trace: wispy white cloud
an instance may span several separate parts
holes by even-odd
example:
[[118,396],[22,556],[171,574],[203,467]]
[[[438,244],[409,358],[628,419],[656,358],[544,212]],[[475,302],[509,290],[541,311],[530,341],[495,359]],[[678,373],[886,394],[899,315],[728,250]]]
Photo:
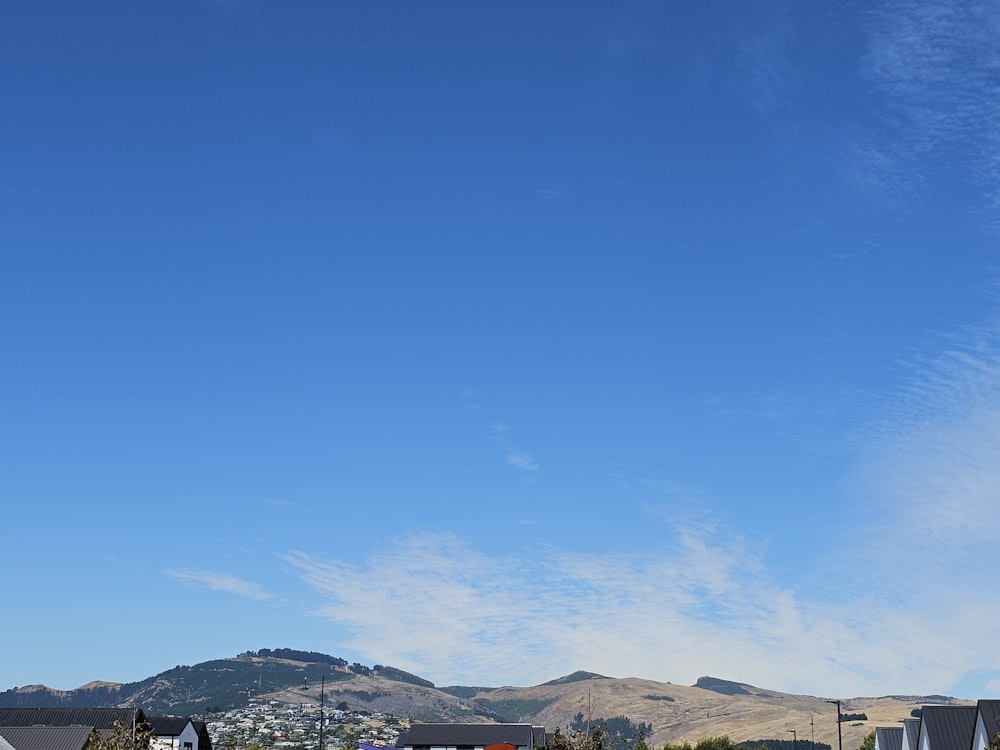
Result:
[[898,665],[899,673],[916,681],[936,672],[940,691],[958,682],[962,674],[979,669],[1000,669],[1000,648],[990,634],[1000,616],[1000,595],[987,572],[1000,565],[1000,548],[990,542],[993,520],[1000,505],[1000,328],[988,324],[933,343],[936,353],[909,361],[905,385],[884,399],[880,418],[871,424],[855,486],[859,506],[851,515],[854,539],[843,548],[839,572],[856,586],[856,601],[883,616],[882,624],[873,618],[852,618],[856,629],[893,659],[923,653]]
[[461,401],[463,410],[469,411],[479,409],[481,405],[479,401],[477,393],[472,389],[464,389],[460,394]]
[[506,460],[508,464],[523,471],[537,471],[539,467],[537,463],[530,453],[523,449],[507,447],[506,452]]
[[871,86],[879,104],[880,127],[853,141],[859,146],[858,158],[844,161],[885,192],[924,192],[930,179],[925,166],[931,158],[937,158],[937,172],[950,169],[954,176],[980,188],[988,205],[999,192],[997,182],[1000,175],[1000,81],[996,74],[998,59],[996,41],[1000,32],[1000,11],[994,4],[965,0],[945,4],[927,0],[887,0],[874,5],[864,16],[869,47],[862,63],[862,73]]
[[540,466],[530,452],[523,448],[511,445],[506,436],[511,431],[511,427],[506,423],[498,422],[490,425],[490,437],[499,444],[504,454],[505,463],[524,472],[536,472]]
[[165,570],[166,574],[179,581],[188,585],[232,594],[252,600],[270,600],[273,596],[258,585],[231,574],[223,572],[206,570],[195,570],[180,568]]
[[537,185],[534,189],[535,196],[541,200],[554,201],[574,197],[573,191],[568,184],[561,182],[544,182]]
[[794,36],[794,26],[785,10],[777,4],[766,4],[766,22],[754,18],[748,30],[738,31],[737,47],[740,65],[749,102],[760,113],[767,116],[779,113],[787,115],[799,85],[799,77],[787,51],[790,41]]
[[966,330],[962,336],[945,339],[941,353],[909,362],[910,375],[896,397],[884,406],[884,417],[874,426],[862,477],[869,492],[870,510],[881,523],[876,527],[906,554],[912,570],[933,573],[945,566],[969,570],[1000,562],[1000,551],[994,545],[974,544],[1000,505],[1000,328],[990,327]]
[[649,508],[651,522],[663,523],[663,545],[629,554],[583,554],[550,546],[533,550],[530,556],[496,555],[477,549],[448,534],[413,536],[360,562],[331,560],[299,551],[286,556],[290,569],[318,593],[316,613],[351,632],[350,648],[445,682],[533,684],[581,668],[618,676],[634,675],[690,683],[703,673],[729,676],[787,690],[834,695],[945,692],[972,671],[1000,670],[1000,648],[992,635],[1000,615],[1000,596],[986,573],[1000,564],[1000,547],[992,542],[1000,488],[1000,327],[966,331],[933,356],[911,362],[906,386],[884,397],[881,417],[855,446],[862,454],[853,489],[857,506],[838,509],[846,523],[826,534],[835,539],[806,585],[789,586],[750,541],[711,513],[697,488],[668,483],[639,483],[666,501]]
[[[951,678],[954,668],[915,648],[922,637],[941,635],[929,630],[901,640],[875,601],[856,601],[840,606],[821,605],[775,583],[749,545],[737,533],[716,524],[683,523],[674,527],[674,543],[661,551],[599,556],[542,548],[529,559],[487,555],[448,535],[416,536],[359,564],[331,560],[296,551],[285,560],[324,600],[315,612],[353,633],[349,647],[442,681],[478,684],[500,680],[530,685],[581,668],[618,676],[642,676],[690,683],[703,674],[751,676],[761,684],[813,692],[821,685],[829,694],[855,694],[859,691],[931,690]],[[921,671],[930,660],[935,669]]]
[[942,175],[970,192],[968,209],[993,229],[1000,230],[1000,82],[996,39],[1000,39],[1000,10],[995,3],[967,0],[943,3],[932,0],[878,0],[865,5],[863,12],[847,13],[860,42],[855,55],[842,45],[827,52],[849,62],[830,83],[830,93],[851,103],[820,116],[813,101],[816,77],[829,78],[829,72],[815,66],[825,55],[822,45],[810,44],[809,19],[816,9],[800,10],[794,5],[765,2],[750,4],[716,22],[726,46],[712,46],[711,78],[733,80],[745,102],[765,120],[783,146],[805,163],[814,161],[837,172],[846,183],[881,210],[906,211],[930,197]]

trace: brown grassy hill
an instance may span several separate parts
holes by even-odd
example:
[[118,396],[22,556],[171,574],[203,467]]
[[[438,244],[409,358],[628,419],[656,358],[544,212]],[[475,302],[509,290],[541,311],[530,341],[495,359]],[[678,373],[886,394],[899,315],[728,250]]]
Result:
[[802,698],[795,696],[770,696],[725,695],[711,690],[635,678],[615,679],[601,678],[559,687],[556,695],[553,687],[526,688],[530,694],[548,693],[556,699],[535,718],[548,727],[565,726],[579,713],[600,717],[628,716],[634,723],[644,722],[651,725],[654,730],[649,742],[655,745],[667,742],[696,741],[706,737],[726,734],[736,741],[764,738],[791,738],[786,730],[793,728],[800,716],[822,711],[831,716],[830,706],[817,699]]
[[[766,739],[791,740],[794,729],[804,750],[811,740],[837,748],[837,708],[820,697],[786,694],[742,684],[743,693],[729,694],[694,686],[683,686],[635,678],[593,678],[587,680],[522,688],[504,688],[477,693],[476,700],[529,706],[545,704],[538,711],[521,717],[550,730],[568,727],[577,714],[605,718],[626,716],[634,723],[645,722],[654,728],[649,742],[653,746],[671,742],[696,741],[712,736],[727,735],[735,741]],[[841,709],[844,714],[866,714],[867,721],[847,721],[841,726],[844,750],[856,750],[866,735],[876,726],[894,726],[928,701],[919,697],[842,699]]]
[[[801,750],[808,750],[811,739],[838,750],[836,708],[821,697],[788,694],[715,678],[701,678],[694,687],[637,678],[609,678],[582,671],[541,685],[525,687],[435,687],[426,680],[391,667],[376,666],[370,669],[323,656],[300,660],[245,654],[235,658],[216,660],[188,667],[179,666],[136,684],[93,682],[72,691],[56,691],[37,684],[0,692],[0,705],[11,707],[57,707],[141,706],[149,712],[182,715],[198,714],[213,705],[225,708],[245,706],[250,695],[290,703],[318,703],[321,680],[325,687],[324,700],[331,708],[344,703],[349,710],[369,710],[416,721],[521,721],[565,731],[579,714],[596,720],[623,717],[652,726],[649,744],[654,748],[668,742],[696,741],[725,734],[735,741],[770,739],[789,741],[795,730]],[[844,714],[866,714],[867,720],[843,722],[843,750],[856,750],[865,736],[876,726],[891,726],[910,716],[913,710],[930,703],[968,703],[947,697],[842,698],[841,707]]]
[[[359,676],[327,686],[326,700],[331,706],[342,700],[353,709],[364,708],[422,721],[522,721],[566,731],[578,714],[595,719],[626,716],[634,723],[647,723],[654,729],[648,743],[653,747],[669,742],[696,742],[707,737],[727,735],[735,741],[767,739],[790,740],[795,729],[801,750],[809,750],[809,742],[825,743],[837,750],[837,708],[822,697],[781,693],[744,684],[706,678],[698,681],[715,689],[634,678],[609,678],[596,675],[585,678],[573,677],[529,687],[445,689],[461,693],[462,697],[434,688],[404,684],[375,676]],[[846,721],[841,725],[843,750],[856,750],[866,735],[877,726],[895,726],[923,704],[949,702],[959,704],[968,702],[939,697],[903,696],[841,699],[841,711],[845,714],[866,714],[867,721]],[[292,689],[267,695],[275,700],[316,702],[319,694]]]

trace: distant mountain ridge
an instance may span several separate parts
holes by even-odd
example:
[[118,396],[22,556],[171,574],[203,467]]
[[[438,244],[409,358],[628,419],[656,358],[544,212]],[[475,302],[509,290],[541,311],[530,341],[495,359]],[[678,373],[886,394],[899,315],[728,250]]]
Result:
[[[380,712],[415,721],[490,721],[523,722],[566,730],[586,717],[588,724],[625,718],[651,727],[650,746],[666,742],[691,741],[724,734],[739,742],[771,738],[783,742],[794,729],[798,736],[836,747],[837,730],[836,713],[827,700],[813,696],[788,694],[714,677],[700,677],[692,687],[635,678],[613,678],[581,670],[532,687],[435,686],[431,681],[397,668],[378,664],[371,667],[324,654],[290,649],[263,649],[189,666],[180,665],[140,681],[122,684],[94,681],[68,692],[34,684],[0,692],[0,707],[84,708],[137,706],[152,714],[207,716],[214,712],[246,706],[250,701],[263,700],[296,704],[319,703],[321,688],[326,706],[353,711]],[[874,726],[892,726],[926,703],[970,703],[943,696],[887,696],[878,698],[841,698],[843,748],[854,750]]]

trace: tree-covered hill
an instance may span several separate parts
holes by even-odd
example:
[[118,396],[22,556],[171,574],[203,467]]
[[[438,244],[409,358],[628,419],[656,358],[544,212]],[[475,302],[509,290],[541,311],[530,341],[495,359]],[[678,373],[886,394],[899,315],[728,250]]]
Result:
[[358,676],[376,676],[388,681],[433,687],[430,682],[397,668],[380,665],[370,667],[325,654],[282,648],[245,652],[233,658],[213,660],[190,666],[179,665],[139,682],[127,683],[92,683],[73,690],[65,691],[34,685],[0,692],[0,707],[46,707],[84,708],[140,705],[146,712],[181,716],[246,706],[251,698],[278,692],[295,694],[305,703],[319,702],[322,684],[330,695],[337,695],[336,684],[350,681]]

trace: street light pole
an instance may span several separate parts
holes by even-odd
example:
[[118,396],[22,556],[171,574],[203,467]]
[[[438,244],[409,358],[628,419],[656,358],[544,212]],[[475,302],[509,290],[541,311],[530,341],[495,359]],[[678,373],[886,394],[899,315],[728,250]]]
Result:
[[842,739],[841,716],[841,700],[827,700],[826,702],[836,705],[838,714],[837,718],[838,740],[838,750],[842,750]]
[[793,729],[788,731],[793,734],[793,750],[797,750],[797,730]]

